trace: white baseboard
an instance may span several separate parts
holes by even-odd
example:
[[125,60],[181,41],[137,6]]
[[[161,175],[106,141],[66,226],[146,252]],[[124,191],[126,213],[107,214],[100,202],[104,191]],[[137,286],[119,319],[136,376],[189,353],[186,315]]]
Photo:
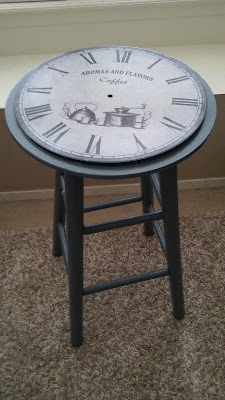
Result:
[[[123,184],[107,185],[89,186],[84,188],[84,194],[88,197],[93,196],[118,195],[128,195],[126,194],[134,195],[140,193],[140,183],[133,183],[131,184]],[[0,192],[0,201],[10,201],[27,200],[50,199],[54,198],[54,189],[45,189],[41,190],[14,191],[6,192]],[[223,187],[225,186],[225,177],[220,178],[199,179],[191,180],[184,180],[178,181],[178,186],[179,190],[194,189],[208,188]]]

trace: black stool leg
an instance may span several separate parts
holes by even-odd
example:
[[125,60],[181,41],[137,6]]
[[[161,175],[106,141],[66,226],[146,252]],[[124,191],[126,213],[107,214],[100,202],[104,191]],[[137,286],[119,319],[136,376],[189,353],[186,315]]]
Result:
[[182,277],[181,256],[180,247],[179,224],[178,204],[177,181],[177,169],[176,166],[160,172],[160,181],[162,202],[162,206],[164,213],[164,229],[166,245],[168,266],[170,283],[173,309],[173,313],[176,319],[182,319],[184,316],[184,305],[183,288]]
[[55,187],[54,208],[54,213],[53,234],[53,251],[52,249],[53,256],[62,256],[62,252],[59,235],[58,232],[58,223],[65,223],[65,209],[61,186],[60,181],[61,172],[57,170],[56,169],[55,178]]
[[66,209],[67,240],[68,258],[68,268],[69,290],[70,314],[71,338],[71,342],[72,346],[80,346],[83,341],[83,178],[68,174],[65,173],[65,187]]
[[[141,185],[142,197],[142,201],[143,213],[145,213],[149,212],[148,208],[152,205],[153,205],[153,188],[149,179],[148,176],[145,176],[141,177]],[[147,221],[143,225],[143,232],[145,236],[151,236],[154,234],[154,230],[153,225],[152,223]]]

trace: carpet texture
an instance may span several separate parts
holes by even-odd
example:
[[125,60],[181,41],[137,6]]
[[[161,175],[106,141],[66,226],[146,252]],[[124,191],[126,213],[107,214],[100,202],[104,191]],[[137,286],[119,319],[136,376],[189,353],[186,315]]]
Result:
[[[188,217],[180,219],[186,317],[183,321],[177,321],[172,317],[168,277],[158,279],[84,297],[84,344],[79,348],[72,348],[70,344],[67,279],[62,259],[51,257],[51,231],[44,229],[27,230],[20,232],[1,232],[2,297],[2,317],[3,335],[1,341],[1,399],[40,400],[124,400],[129,399],[152,400],[176,399],[187,400],[214,400],[225,399],[225,355],[224,336],[225,332],[224,291],[225,237],[225,214],[219,213],[194,218]],[[165,267],[165,261],[156,237],[146,238],[141,232],[141,225],[112,231],[85,236],[85,286],[125,276]]]

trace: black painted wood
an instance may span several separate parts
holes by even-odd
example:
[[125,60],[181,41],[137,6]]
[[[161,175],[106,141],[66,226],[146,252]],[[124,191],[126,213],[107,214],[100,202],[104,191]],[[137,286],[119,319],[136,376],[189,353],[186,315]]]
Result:
[[65,223],[65,208],[64,201],[62,193],[60,179],[61,181],[61,172],[57,170],[56,169],[55,178],[55,185],[54,206],[54,211],[53,232],[53,248],[52,250],[53,256],[61,256],[63,250],[61,244],[61,240],[58,229],[58,225],[60,222],[63,226]]
[[[167,254],[165,238],[164,234],[159,221],[158,222],[157,220],[152,222],[153,226],[154,229],[156,233],[160,243],[165,256],[167,259]],[[153,207],[150,207],[149,210],[151,212],[155,211],[154,210]]]
[[173,313],[176,319],[180,319],[184,318],[185,311],[184,310],[184,301],[182,277],[181,254],[180,246],[179,223],[178,205],[177,182],[177,166],[172,167],[160,172],[160,181],[162,201],[164,216],[164,231],[166,246],[166,250],[168,266],[173,309]]
[[117,206],[129,204],[137,202],[139,202],[142,200],[142,196],[134,196],[136,197],[132,197],[121,199],[105,202],[95,204],[86,206],[84,208],[84,212],[90,212],[105,209]]
[[81,345],[83,341],[83,179],[67,173],[65,173],[66,208],[67,215],[66,222],[67,232],[68,266],[69,293],[70,315],[71,339],[71,345],[77,347]]
[[84,234],[91,234],[108,230],[111,230],[142,223],[146,221],[151,221],[158,220],[163,218],[163,212],[161,211],[155,211],[157,212],[148,213],[120,219],[89,225],[88,226],[84,226]]
[[159,180],[156,173],[149,175],[148,178],[150,182],[153,187],[159,203],[161,207],[162,205],[162,204],[160,188]]
[[[149,213],[149,208],[154,206],[153,205],[153,188],[148,176],[142,176],[141,178],[141,182],[142,202],[142,207],[144,215]],[[145,236],[152,236],[154,233],[153,225],[151,221],[150,220],[143,222],[143,232]]]
[[164,269],[163,269],[152,271],[146,273],[140,274],[134,276],[123,278],[116,280],[104,283],[91,286],[87,287],[83,289],[83,294],[86,295],[92,294],[107,290],[124,286],[154,279],[162,277],[168,276],[168,269],[166,268]]
[[60,240],[62,250],[62,254],[64,259],[64,262],[66,269],[68,275],[68,253],[67,242],[65,230],[64,224],[63,224],[59,222],[58,225],[58,232]]

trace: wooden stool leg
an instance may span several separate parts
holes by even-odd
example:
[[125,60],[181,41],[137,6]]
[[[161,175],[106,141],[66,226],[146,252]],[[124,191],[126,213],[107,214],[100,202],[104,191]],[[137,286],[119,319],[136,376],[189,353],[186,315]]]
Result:
[[178,204],[177,181],[177,168],[175,166],[164,171],[160,172],[160,181],[162,202],[162,206],[164,214],[164,229],[166,245],[167,257],[171,292],[173,309],[173,313],[176,319],[182,319],[185,313],[184,308],[183,286],[182,279],[181,253],[180,250],[179,221]]
[[55,186],[54,207],[54,213],[53,234],[53,248],[52,250],[53,256],[62,256],[62,252],[59,235],[58,232],[58,223],[65,223],[65,209],[61,186],[60,181],[61,171],[57,170],[55,174]]
[[80,346],[83,341],[83,178],[65,173],[65,191],[67,238],[68,264],[69,293],[70,315],[71,337],[71,342],[72,346]]
[[[149,209],[149,206],[153,205],[153,188],[148,177],[147,176],[143,176],[142,178],[141,176],[141,185],[142,197],[142,201],[143,213],[145,213],[149,212],[148,207]],[[145,236],[151,236],[154,234],[154,230],[153,225],[152,223],[147,221],[143,225],[143,232]]]

